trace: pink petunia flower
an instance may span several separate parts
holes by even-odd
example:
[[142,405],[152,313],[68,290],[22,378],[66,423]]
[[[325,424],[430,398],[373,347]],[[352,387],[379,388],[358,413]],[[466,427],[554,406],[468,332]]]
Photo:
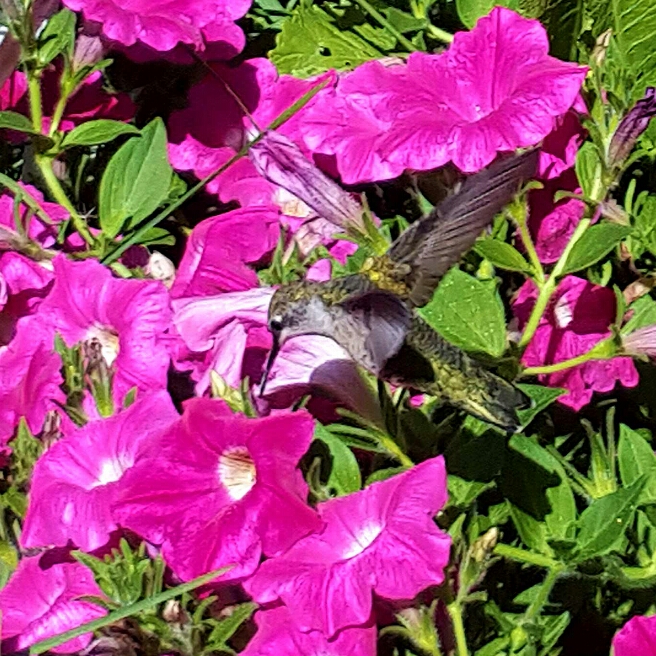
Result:
[[258,611],[254,617],[258,630],[241,655],[246,656],[318,656],[375,656],[377,632],[374,625],[345,629],[330,641],[319,631],[302,632],[298,629],[288,609],[283,605],[269,610]]
[[[523,364],[528,367],[554,364],[584,354],[602,340],[612,335],[608,327],[615,321],[616,303],[613,291],[607,288],[594,285],[587,281],[574,276],[567,276],[560,283],[552,300],[522,358]],[[592,361],[555,373],[539,376],[540,381],[549,386],[566,388],[568,393],[558,398],[559,402],[577,411],[591,401],[594,392],[610,392],[618,382],[625,387],[635,387],[639,381],[637,371],[631,357],[617,357],[609,360]],[[522,327],[527,321],[537,296],[537,289],[531,281],[527,281],[520,290],[513,309]]]
[[574,167],[577,153],[587,134],[581,123],[579,116],[573,108],[566,113],[558,120],[555,129],[546,136],[540,149],[539,176],[545,179],[551,179],[559,176],[568,169]]
[[547,32],[538,21],[526,19],[504,7],[495,7],[488,16],[481,18],[472,31],[457,33],[449,49],[441,54],[411,53],[406,65],[376,61],[367,62],[341,78],[336,89],[324,93],[301,118],[305,143],[314,152],[335,155],[342,180],[349,184],[395,178],[406,169],[429,170],[451,161],[464,172],[475,172],[490,163],[498,153],[537,144],[552,131],[557,121],[574,103],[586,73],[586,68],[550,57]]
[[424,462],[401,474],[369,486],[365,490],[319,504],[318,511],[326,526],[322,532],[303,538],[282,555],[265,562],[245,586],[258,603],[268,603],[279,599],[287,606],[296,624],[302,631],[319,630],[330,638],[343,628],[364,625],[369,621],[372,609],[372,592],[385,599],[410,599],[429,586],[442,584],[450,550],[450,537],[435,526],[433,516],[445,503],[447,498],[444,460],[441,456]]
[[0,252],[0,287],[4,292],[4,299],[0,299],[0,348],[10,342],[14,337],[18,320],[34,313],[49,291],[53,277],[49,262],[36,262],[18,253],[12,252]]
[[613,638],[612,647],[614,656],[656,656],[656,616],[637,616],[630,619]]
[[[107,611],[100,606],[81,599],[84,595],[103,596],[89,569],[79,563],[59,563],[47,569],[40,567],[40,557],[23,558],[7,584],[0,592],[0,610],[2,614],[2,653],[12,654],[26,649],[34,643],[59,634],[106,615]],[[87,633],[52,649],[54,653],[75,653],[85,648],[92,640],[92,633]]]
[[253,419],[232,413],[221,400],[193,399],[185,403],[184,414],[162,437],[149,456],[143,458],[126,473],[115,515],[120,524],[156,544],[161,544],[164,558],[176,575],[185,581],[217,568],[234,565],[224,578],[235,579],[250,575],[256,569],[262,554],[274,556],[289,548],[296,540],[321,527],[320,518],[306,503],[308,487],[296,465],[310,445],[313,434],[313,420],[307,412],[286,413],[265,418]]
[[275,210],[261,207],[251,207],[236,210],[205,219],[194,228],[187,242],[184,255],[179,267],[171,293],[172,298],[203,296],[224,292],[241,291],[257,286],[259,280],[254,270],[248,266],[262,260],[273,251],[277,243],[279,234],[278,214]]
[[113,277],[110,270],[96,261],[73,262],[61,255],[53,260],[55,280],[52,290],[40,307],[37,315],[50,330],[59,332],[68,346],[91,340],[99,341],[106,364],[114,369],[113,388],[114,398],[122,401],[126,393],[134,387],[143,392],[166,388],[169,362],[165,332],[169,327],[171,316],[169,293],[159,281],[126,280]]
[[22,318],[17,324],[16,333],[7,346],[0,346],[0,446],[4,447],[13,434],[21,417],[25,417],[29,430],[35,434],[41,432],[47,413],[58,408],[56,402],[65,403],[65,396],[60,387],[63,381],[60,371],[61,365],[60,356],[53,351],[53,333],[44,328],[35,316]]
[[128,3],[117,0],[65,0],[64,5],[75,11],[81,11],[86,19],[100,24],[103,32],[108,38],[128,46],[141,42],[158,51],[169,51],[180,42],[193,45],[197,49],[202,48],[204,41],[225,43],[232,57],[244,48],[245,41],[243,33],[234,22],[245,15],[251,4],[250,0],[141,0]]
[[94,551],[107,543],[111,533],[118,528],[111,512],[111,507],[118,495],[124,475],[159,436],[178,416],[167,392],[161,391],[139,397],[128,409],[108,418],[91,422],[56,443],[37,461],[32,474],[28,508],[21,536],[21,545],[25,548],[48,546],[66,546],[70,542],[84,551]]

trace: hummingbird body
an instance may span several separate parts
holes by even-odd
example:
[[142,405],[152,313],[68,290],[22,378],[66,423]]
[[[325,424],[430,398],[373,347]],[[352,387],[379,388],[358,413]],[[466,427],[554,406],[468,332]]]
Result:
[[457,347],[446,341],[418,315],[414,308],[427,303],[443,275],[474,242],[482,230],[513,197],[521,184],[534,174],[537,161],[537,150],[496,162],[467,180],[461,192],[447,199],[427,216],[406,230],[384,255],[367,259],[358,273],[320,282],[301,281],[280,287],[273,296],[269,309],[269,328],[274,337],[274,344],[262,385],[263,390],[268,371],[280,347],[287,339],[304,334],[324,335],[338,342],[359,365],[380,378],[395,384],[434,396],[481,419],[510,431],[520,428],[516,411],[528,405],[525,395],[510,383],[489,371]]

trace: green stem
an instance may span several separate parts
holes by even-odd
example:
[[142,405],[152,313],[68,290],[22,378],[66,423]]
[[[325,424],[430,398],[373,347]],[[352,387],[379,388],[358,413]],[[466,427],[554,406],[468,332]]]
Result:
[[61,95],[54,110],[49,130],[48,137],[53,138],[58,129],[59,125],[64,114],[70,93],[61,88]]
[[28,71],[28,89],[29,97],[30,113],[34,130],[41,135],[42,131],[43,119],[42,108],[42,100],[40,84],[41,80],[39,76],[33,72]]
[[451,619],[456,645],[456,652],[457,656],[468,656],[469,653],[466,638],[464,626],[462,608],[458,600],[454,600],[446,606]]
[[606,356],[601,356],[594,353],[595,349],[594,347],[587,352],[581,355],[549,365],[530,367],[525,368],[521,373],[522,376],[538,375],[555,373],[561,371],[574,367],[589,361],[598,360],[603,360],[610,359]]
[[499,542],[494,549],[494,553],[499,556],[527,564],[552,569],[556,568],[561,566],[559,562],[549,557],[505,544]]
[[535,272],[535,281],[540,289],[544,283],[545,276],[543,267],[536,250],[534,243],[527,226],[526,220],[519,220],[517,222],[520,233],[520,237],[529,257],[532,266]]
[[378,11],[366,0],[355,0],[358,5],[368,13],[386,29],[391,34],[397,39],[400,44],[410,52],[417,51],[417,48]]
[[413,461],[406,455],[391,437],[380,431],[376,431],[376,437],[382,448],[400,462],[405,468],[412,468],[414,465]]
[[529,622],[538,616],[549,597],[558,577],[565,567],[559,563],[555,566],[550,568],[536,596],[524,614],[524,620]]
[[429,23],[427,27],[430,36],[447,44],[450,44],[453,40],[454,36],[450,33],[444,30]]
[[75,628],[55,636],[38,642],[30,647],[30,655],[41,654],[82,635],[92,632],[153,607],[193,590],[212,581],[231,569],[233,565],[216,570],[196,578],[186,583],[135,603],[118,609],[105,616],[81,625]]
[[88,245],[94,245],[94,240],[85,221],[79,214],[69,199],[62,187],[59,180],[55,174],[52,165],[52,158],[44,155],[36,155],[35,159],[38,166],[49,190],[56,202],[65,208],[70,214],[72,222],[76,230]]
[[119,258],[129,247],[138,242],[146,232],[157,225],[190,198],[226,170],[234,163],[246,155],[251,147],[263,139],[267,133],[278,128],[302,108],[329,83],[328,78],[311,89],[286,110],[273,120],[271,124],[246,144],[232,157],[217,169],[201,180],[184,194],[170,204],[151,219],[142,225],[133,233],[118,244],[115,249],[101,259],[104,264],[110,264]]

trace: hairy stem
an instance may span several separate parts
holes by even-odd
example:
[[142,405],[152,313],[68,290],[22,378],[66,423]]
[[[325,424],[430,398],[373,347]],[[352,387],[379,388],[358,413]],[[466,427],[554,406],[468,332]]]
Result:
[[559,575],[564,569],[563,565],[559,564],[550,568],[536,596],[524,614],[525,621],[531,621],[539,615],[543,607],[547,602],[553,588]]
[[495,545],[494,552],[495,554],[506,558],[527,564],[552,569],[560,567],[560,563],[552,558],[533,552],[501,543]]
[[27,71],[28,81],[28,86],[30,113],[34,130],[36,133],[42,133],[43,116],[42,109],[42,97],[40,84],[41,80],[39,75],[32,71]]
[[451,619],[456,645],[456,652],[457,656],[468,656],[469,654],[464,626],[462,607],[459,601],[456,599],[447,605],[448,612]]

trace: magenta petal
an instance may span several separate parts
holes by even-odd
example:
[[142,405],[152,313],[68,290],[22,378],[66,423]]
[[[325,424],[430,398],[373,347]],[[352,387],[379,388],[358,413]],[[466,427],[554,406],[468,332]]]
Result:
[[269,610],[258,611],[254,618],[259,629],[242,653],[242,656],[315,656],[319,653],[323,656],[376,656],[376,628],[372,625],[343,630],[332,640],[328,640],[320,631],[303,632],[298,629],[287,607],[280,606]]
[[[2,631],[3,653],[13,653],[26,649],[36,642],[62,633],[105,615],[107,611],[100,606],[78,599],[84,595],[103,596],[89,569],[78,563],[67,563],[57,564],[45,570],[39,566],[40,557],[23,558],[7,585],[0,592],[0,610],[2,614]],[[51,650],[56,653],[73,653],[84,649],[92,639],[92,633],[87,633]]]
[[614,656],[656,656],[656,616],[637,616],[630,619],[615,636],[612,643]]
[[298,627],[304,631],[319,630],[330,638],[343,628],[367,623],[371,612],[373,592],[390,599],[403,599],[414,596],[426,587],[443,581],[450,550],[450,538],[438,529],[431,519],[446,500],[446,474],[442,456],[427,461],[385,481],[373,484],[365,490],[319,504],[318,510],[326,525],[322,532],[301,539],[285,553],[265,562],[252,579],[246,582],[246,589],[260,604],[280,599],[289,608]]

